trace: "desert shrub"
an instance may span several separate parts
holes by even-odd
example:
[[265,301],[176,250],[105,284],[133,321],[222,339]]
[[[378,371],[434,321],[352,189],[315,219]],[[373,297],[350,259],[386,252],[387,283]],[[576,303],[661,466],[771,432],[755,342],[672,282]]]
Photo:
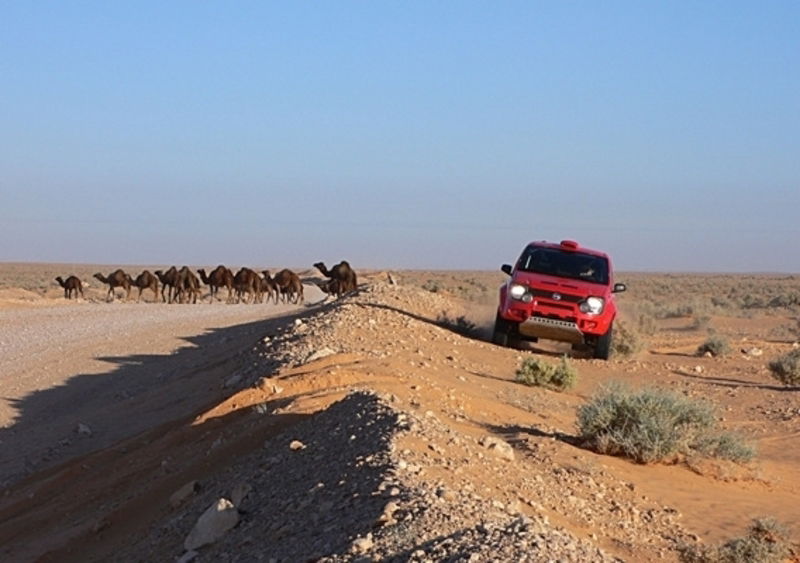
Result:
[[679,304],[678,305],[668,306],[663,306],[660,308],[656,309],[655,314],[657,318],[667,319],[668,318],[679,318],[688,317],[694,314],[695,310],[690,304]]
[[433,293],[437,293],[441,291],[441,286],[438,281],[429,279],[421,287],[423,289]]
[[612,338],[611,349],[612,356],[619,357],[629,357],[634,355],[643,349],[645,345],[644,340],[636,328],[623,321],[616,321]]
[[650,315],[640,314],[637,319],[637,328],[640,333],[647,336],[653,336],[657,330],[657,326],[654,318]]
[[768,366],[772,376],[777,380],[787,386],[796,386],[800,385],[800,349],[796,349],[770,362]]
[[619,384],[612,384],[604,389],[589,402],[578,409],[578,427],[582,438],[589,447],[601,453],[628,457],[640,463],[648,463],[662,461],[672,462],[682,457],[699,454],[737,461],[746,461],[752,458],[754,451],[735,435],[718,430],[714,410],[708,403],[689,399],[671,392],[654,388],[634,392]]
[[523,384],[531,386],[539,386],[558,391],[562,391],[571,388],[576,384],[578,375],[576,370],[569,362],[565,355],[563,356],[558,364],[554,365],[538,358],[525,358],[522,362],[516,373],[516,381]]
[[442,312],[437,318],[437,323],[438,325],[468,337],[478,337],[481,330],[476,324],[468,319],[463,315],[454,318],[450,317],[448,313]]
[[772,518],[762,518],[754,521],[746,536],[730,540],[718,546],[701,547],[697,546],[685,546],[680,551],[680,560],[684,563],[778,563],[784,561],[790,554],[790,541],[787,531]]
[[698,347],[696,352],[698,356],[702,356],[706,354],[710,354],[715,357],[724,356],[730,352],[730,344],[726,338],[718,335],[712,335]]
[[709,328],[711,321],[711,316],[702,314],[694,314],[692,321],[692,328],[699,330],[704,330]]

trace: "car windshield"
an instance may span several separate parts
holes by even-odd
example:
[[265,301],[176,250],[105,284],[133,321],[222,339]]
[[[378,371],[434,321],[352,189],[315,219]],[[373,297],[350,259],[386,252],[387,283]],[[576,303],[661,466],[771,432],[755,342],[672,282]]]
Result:
[[608,284],[608,261],[603,257],[577,252],[534,246],[529,246],[524,251],[517,265],[517,269],[522,271],[554,276],[570,278],[595,283]]

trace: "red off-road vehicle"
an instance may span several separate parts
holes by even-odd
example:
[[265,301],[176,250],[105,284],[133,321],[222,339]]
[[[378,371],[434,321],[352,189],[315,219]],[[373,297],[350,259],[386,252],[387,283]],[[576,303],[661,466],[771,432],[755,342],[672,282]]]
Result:
[[626,290],[625,284],[613,282],[612,263],[605,253],[581,247],[577,242],[565,240],[560,243],[534,242],[527,245],[515,265],[504,264],[500,269],[511,277],[500,289],[500,300],[492,339],[496,344],[515,347],[523,340],[536,341],[541,338],[572,343],[574,348],[589,347],[595,358],[608,359],[610,351],[613,325],[617,310],[613,294]]

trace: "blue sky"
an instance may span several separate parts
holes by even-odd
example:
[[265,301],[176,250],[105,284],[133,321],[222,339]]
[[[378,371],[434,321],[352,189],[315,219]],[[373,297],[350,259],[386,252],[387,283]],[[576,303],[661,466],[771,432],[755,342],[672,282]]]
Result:
[[514,260],[527,241],[571,239],[611,253],[619,270],[800,272],[800,3],[794,2],[155,2],[0,2],[0,238],[0,261],[308,266],[314,262],[348,260],[356,267],[490,269]]

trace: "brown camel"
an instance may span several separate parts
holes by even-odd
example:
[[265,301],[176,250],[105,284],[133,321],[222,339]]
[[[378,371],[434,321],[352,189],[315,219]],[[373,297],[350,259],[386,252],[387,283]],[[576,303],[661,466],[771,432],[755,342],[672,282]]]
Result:
[[301,303],[304,299],[302,282],[297,274],[288,269],[283,269],[274,276],[273,280],[277,285],[280,291],[281,297],[284,300],[293,303]]
[[202,282],[210,287],[210,297],[212,302],[216,296],[218,300],[218,292],[221,287],[226,287],[228,291],[226,302],[231,304],[233,296],[232,292],[234,276],[228,268],[222,265],[218,265],[208,276],[204,269],[197,269],[198,273]]
[[323,262],[319,262],[312,265],[316,268],[325,276],[331,279],[327,285],[327,288],[322,288],[328,293],[336,295],[338,297],[357,288],[357,278],[356,274],[347,261],[342,261],[334,266],[329,271]]
[[133,282],[130,276],[121,269],[117,269],[106,277],[99,273],[95,273],[94,277],[103,283],[109,285],[107,297],[107,301],[113,301],[115,294],[115,288],[120,287],[124,288],[126,292],[126,300],[130,298],[131,287]]
[[195,304],[200,291],[200,281],[193,271],[184,265],[178,272],[175,287],[175,298],[180,303],[189,302]]
[[73,275],[69,275],[65,282],[60,276],[55,278],[55,279],[64,290],[64,297],[67,299],[71,299],[73,294],[77,300],[79,292],[82,299],[84,297],[82,287],[82,283],[80,279]]
[[158,301],[159,282],[157,277],[147,270],[142,271],[134,281],[132,285],[138,288],[138,295],[137,302],[141,301],[142,294],[145,289],[151,289],[154,294],[154,301]]
[[[253,270],[243,266],[236,274],[233,281],[233,287],[235,291],[236,299],[237,303],[241,302],[244,297],[245,303],[256,302],[260,299],[260,291],[261,287],[259,275]],[[245,294],[249,295],[245,299]]]
[[263,275],[262,282],[262,290],[266,295],[266,302],[269,303],[270,299],[274,299],[275,304],[278,304],[280,293],[280,289],[277,284],[271,276],[268,270],[261,271]]
[[[174,295],[177,293],[176,286],[178,275],[178,271],[175,266],[171,266],[167,271],[157,270],[154,273],[161,283],[162,287],[161,292],[162,302],[172,303]],[[166,296],[164,295],[165,291],[168,292]]]

